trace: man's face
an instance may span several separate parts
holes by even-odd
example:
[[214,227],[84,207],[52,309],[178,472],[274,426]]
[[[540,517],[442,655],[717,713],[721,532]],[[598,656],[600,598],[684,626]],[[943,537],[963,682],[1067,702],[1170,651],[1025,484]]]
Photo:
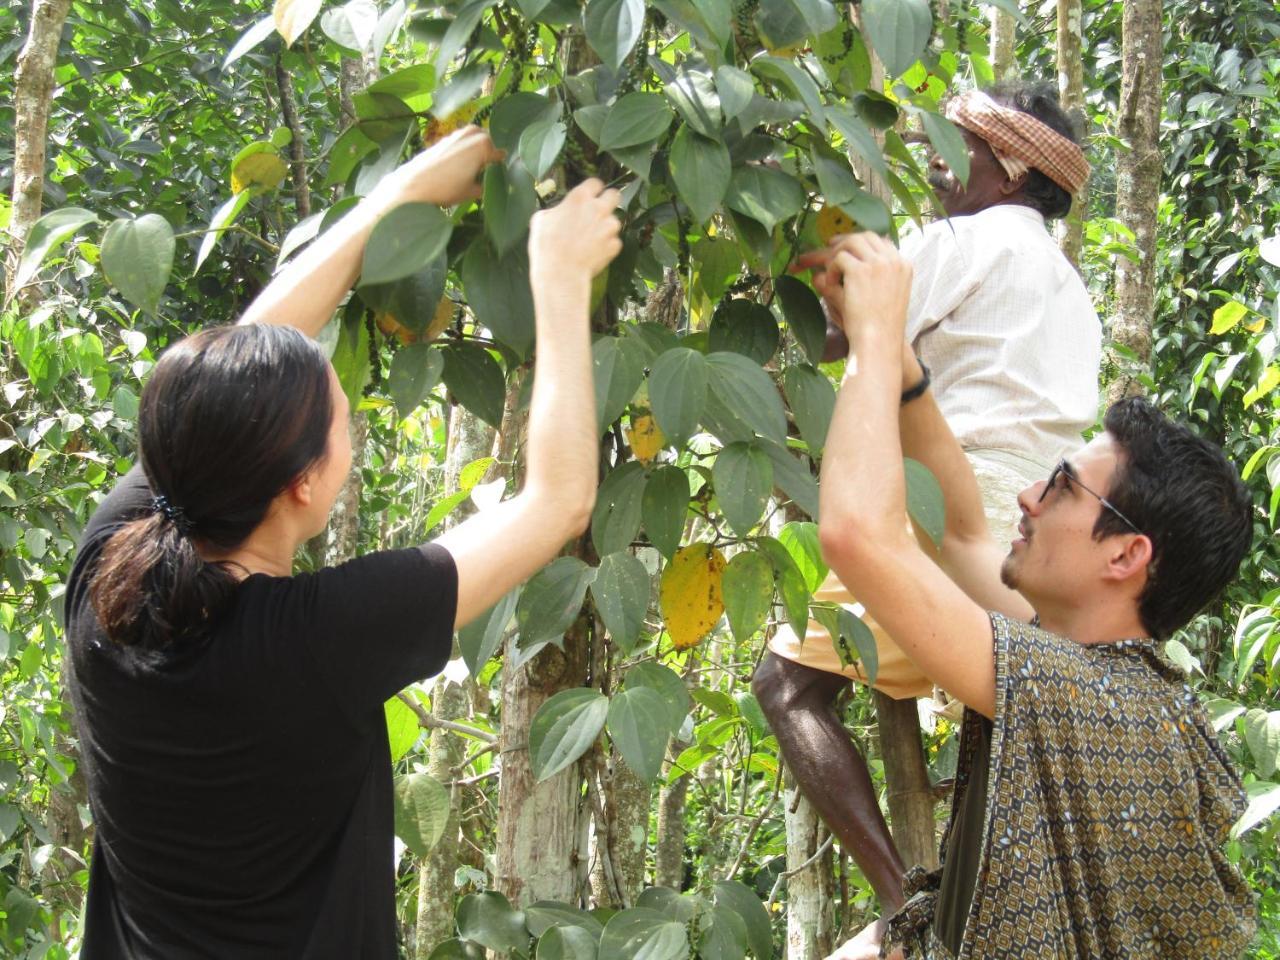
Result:
[[935,153],[929,159],[928,181],[948,216],[972,214],[1009,199],[1010,194],[1002,189],[1008,179],[1004,170],[996,159],[988,142],[965,128],[959,128],[967,147],[970,160],[970,172],[967,186],[962,185],[939,154]]
[[1038,610],[1086,603],[1098,580],[1104,576],[1113,548],[1106,540],[1094,540],[1092,533],[1100,511],[1106,509],[1086,488],[1107,497],[1118,463],[1119,451],[1112,437],[1103,432],[1068,461],[1076,480],[1061,472],[1047,492],[1045,479],[1026,488],[1017,498],[1022,514],[1017,537],[1002,565],[1001,576],[1005,585],[1022,593]]

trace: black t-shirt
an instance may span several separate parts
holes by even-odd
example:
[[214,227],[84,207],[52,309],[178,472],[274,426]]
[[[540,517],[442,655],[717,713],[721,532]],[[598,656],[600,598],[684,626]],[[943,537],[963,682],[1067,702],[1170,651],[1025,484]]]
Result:
[[241,582],[232,608],[205,643],[155,652],[121,646],[107,639],[92,610],[88,585],[102,546],[120,524],[146,511],[151,493],[137,468],[121,481],[93,516],[83,536],[67,590],[67,631],[72,693],[96,830],[87,906],[83,960],[106,958],[391,958],[397,955],[394,906],[392,781],[383,702],[405,685],[439,671],[449,658],[458,574],[448,551],[430,546],[372,554],[317,573],[285,577],[254,575]]

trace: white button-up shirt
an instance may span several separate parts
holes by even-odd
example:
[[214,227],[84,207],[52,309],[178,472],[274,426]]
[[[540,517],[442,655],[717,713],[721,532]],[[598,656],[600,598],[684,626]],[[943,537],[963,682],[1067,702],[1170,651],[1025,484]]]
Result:
[[1096,422],[1099,403],[1098,378],[1101,355],[1101,324],[1079,275],[1059,249],[1038,212],[1023,205],[1001,205],[974,214],[935,221],[904,240],[901,249],[915,269],[906,333],[921,359],[932,369],[934,396],[963,448],[1001,450],[1027,458],[1046,468],[1080,445],[1082,432]]

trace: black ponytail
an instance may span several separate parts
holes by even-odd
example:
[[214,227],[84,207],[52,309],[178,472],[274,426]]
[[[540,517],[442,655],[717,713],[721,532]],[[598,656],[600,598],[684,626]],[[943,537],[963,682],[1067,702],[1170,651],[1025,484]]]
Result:
[[206,637],[234,597],[239,581],[228,564],[203,560],[202,552],[225,553],[241,545],[262,521],[276,495],[325,456],[333,407],[327,361],[314,342],[290,327],[247,325],[209,330],[181,341],[163,355],[143,393],[138,419],[140,459],[155,497],[150,513],[121,527],[108,541],[92,575],[91,596],[99,622],[113,642],[153,648]]

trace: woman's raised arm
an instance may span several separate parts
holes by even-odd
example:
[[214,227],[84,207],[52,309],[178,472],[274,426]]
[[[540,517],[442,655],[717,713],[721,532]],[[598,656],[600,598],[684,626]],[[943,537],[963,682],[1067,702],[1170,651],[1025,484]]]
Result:
[[325,326],[359,275],[365,246],[373,226],[389,210],[404,203],[418,202],[449,206],[479,197],[480,189],[477,178],[484,166],[501,158],[485,130],[472,126],[459,130],[406,163],[382,180],[362,201],[288,264],[251,303],[239,322],[244,323],[265,323],[292,326],[313,337]]

